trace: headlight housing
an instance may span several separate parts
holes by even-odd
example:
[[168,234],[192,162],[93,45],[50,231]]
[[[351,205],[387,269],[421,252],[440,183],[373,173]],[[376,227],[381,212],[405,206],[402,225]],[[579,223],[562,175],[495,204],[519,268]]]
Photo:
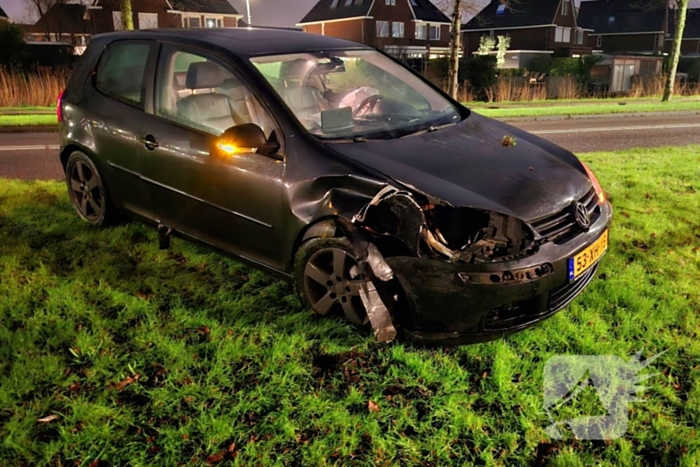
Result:
[[471,263],[508,261],[531,255],[536,251],[535,236],[529,226],[517,218],[494,212],[468,208],[457,208],[446,206],[431,206],[425,210],[426,228],[423,233],[423,238],[429,246],[438,252],[453,259]]
[[582,162],[582,164],[588,176],[592,183],[597,195],[599,204],[603,204],[606,198],[603,190],[596,177],[590,168],[586,164]]

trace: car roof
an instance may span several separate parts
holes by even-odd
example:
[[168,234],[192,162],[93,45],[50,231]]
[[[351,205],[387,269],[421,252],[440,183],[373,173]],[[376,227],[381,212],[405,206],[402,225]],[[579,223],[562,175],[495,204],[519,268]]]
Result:
[[100,38],[111,40],[126,39],[153,39],[166,40],[203,45],[208,44],[224,48],[236,55],[247,57],[266,55],[278,55],[311,51],[346,49],[371,49],[361,44],[337,38],[306,33],[296,30],[284,29],[245,27],[247,28],[207,28],[159,29],[109,33],[99,35]]

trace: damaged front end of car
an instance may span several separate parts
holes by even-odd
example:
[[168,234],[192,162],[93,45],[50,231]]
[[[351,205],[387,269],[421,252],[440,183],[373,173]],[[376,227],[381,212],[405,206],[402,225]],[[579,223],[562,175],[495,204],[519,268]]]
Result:
[[[491,340],[532,325],[560,310],[578,295],[593,277],[598,265],[588,275],[571,284],[565,277],[566,261],[572,251],[598,233],[599,225],[594,232],[583,233],[578,241],[563,247],[538,234],[529,224],[513,216],[498,212],[466,207],[456,207],[418,192],[386,185],[349,221],[340,219],[338,226],[350,239],[359,261],[354,274],[367,280],[360,294],[378,340],[391,341],[396,335],[396,327],[401,327],[408,337],[427,343],[465,343]],[[557,294],[562,295],[558,302],[554,301]],[[606,228],[609,214],[603,220]]]

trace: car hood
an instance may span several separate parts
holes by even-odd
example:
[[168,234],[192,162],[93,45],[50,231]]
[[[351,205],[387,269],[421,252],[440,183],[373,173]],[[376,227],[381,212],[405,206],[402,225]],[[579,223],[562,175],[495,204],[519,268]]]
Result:
[[[562,209],[583,196],[592,186],[582,165],[573,154],[541,138],[498,121],[472,113],[468,118],[454,126],[428,133],[396,139],[349,143],[326,143],[329,147],[346,157],[376,170],[405,186],[455,206],[488,209],[515,216],[525,221],[532,221]],[[514,138],[515,146],[504,146],[505,136]]]

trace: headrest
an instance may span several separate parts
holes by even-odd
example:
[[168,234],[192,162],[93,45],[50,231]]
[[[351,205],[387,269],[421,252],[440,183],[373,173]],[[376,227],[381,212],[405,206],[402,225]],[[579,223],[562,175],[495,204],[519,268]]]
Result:
[[194,62],[189,65],[186,78],[186,87],[189,89],[203,89],[220,87],[224,81],[220,66],[212,62]]

